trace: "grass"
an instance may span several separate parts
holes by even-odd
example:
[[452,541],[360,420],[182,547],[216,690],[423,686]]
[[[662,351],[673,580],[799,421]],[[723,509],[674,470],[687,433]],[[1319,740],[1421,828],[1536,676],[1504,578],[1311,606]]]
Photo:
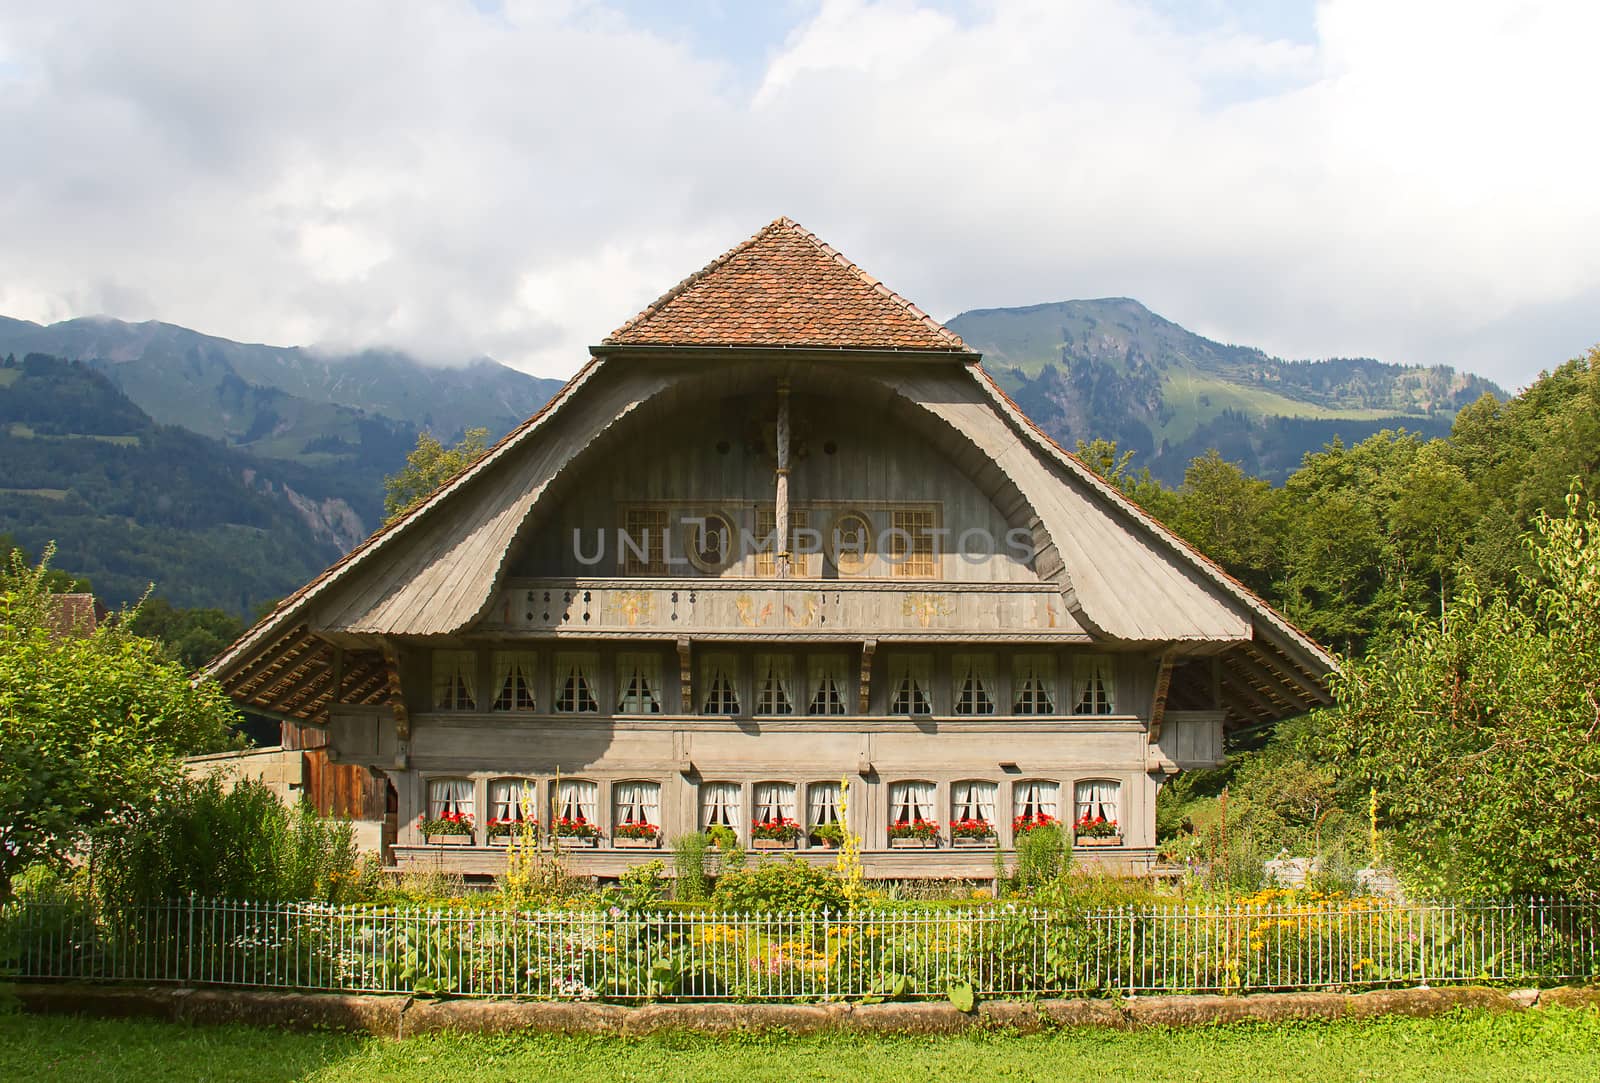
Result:
[[410,1081],[469,1079],[481,1083],[504,1080],[717,1081],[972,1079],[1093,1079],[1100,1083],[1157,1083],[1164,1080],[1534,1080],[1594,1078],[1600,1071],[1600,1013],[1552,1009],[1500,1015],[1463,1011],[1439,1018],[1214,1027],[1120,1033],[1084,1029],[1029,1036],[987,1033],[942,1037],[789,1037],[771,1033],[718,1038],[682,1032],[638,1038],[565,1037],[541,1035],[424,1037],[400,1042],[340,1035],[283,1033],[245,1027],[193,1028],[164,1023],[0,1016],[0,1078],[87,1083],[103,1080]]

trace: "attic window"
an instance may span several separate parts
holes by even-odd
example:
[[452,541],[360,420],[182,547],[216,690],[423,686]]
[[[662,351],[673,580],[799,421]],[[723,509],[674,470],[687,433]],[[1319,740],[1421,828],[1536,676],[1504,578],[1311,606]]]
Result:
[[710,511],[687,517],[683,527],[684,548],[692,564],[703,573],[714,574],[726,568],[731,561],[734,551],[735,531],[729,519],[721,514]]
[[933,578],[937,576],[938,562],[935,541],[935,512],[931,509],[902,509],[894,509],[891,514],[891,529],[888,534],[888,555],[895,574],[904,578]]
[[872,527],[866,516],[858,512],[850,511],[842,514],[836,519],[829,540],[831,557],[836,570],[841,576],[857,576],[863,574],[867,569],[872,550]]
[[596,662],[595,655],[557,655],[555,671],[556,688],[555,711],[563,713],[598,713],[598,702],[595,694],[593,678]]
[[[756,509],[755,552],[755,575],[760,578],[773,578],[777,577],[778,551],[785,548],[778,539],[775,506],[764,506]],[[787,548],[790,555],[790,573],[797,578],[815,575],[813,561],[819,559],[815,553],[800,553],[800,531],[809,531],[809,513],[806,509],[790,507],[790,536]]]
[[667,512],[664,508],[650,507],[635,507],[626,510],[623,535],[619,540],[623,574],[636,575],[667,575],[666,555]]
[[457,711],[471,711],[476,709],[475,691],[476,679],[476,653],[472,651],[452,650],[435,650],[433,654],[433,705],[436,710]]

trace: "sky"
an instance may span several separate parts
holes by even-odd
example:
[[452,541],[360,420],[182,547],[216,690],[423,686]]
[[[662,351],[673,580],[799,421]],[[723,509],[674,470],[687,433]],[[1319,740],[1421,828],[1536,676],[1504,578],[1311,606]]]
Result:
[[912,0],[276,0],[272,5],[190,0],[0,0],[0,314],[43,322],[92,315],[164,320],[237,340],[345,348],[388,345],[446,364],[485,354],[540,376],[568,376],[604,336],[677,281],[781,214],[794,218],[934,315],[1077,298],[1130,296],[1198,333],[1290,358],[1357,356],[1468,368],[1515,388],[1600,341],[1600,149],[1590,52],[1600,37],[1600,3],[1115,0],[917,3]]

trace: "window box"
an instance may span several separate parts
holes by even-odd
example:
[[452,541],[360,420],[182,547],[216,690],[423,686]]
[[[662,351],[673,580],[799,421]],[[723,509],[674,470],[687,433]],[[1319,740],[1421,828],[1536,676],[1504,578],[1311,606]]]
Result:
[[993,846],[996,837],[992,834],[981,836],[954,836],[951,841],[952,848],[989,848]]
[[595,848],[599,841],[597,837],[591,836],[567,835],[561,835],[554,838],[559,849],[578,849]]
[[451,834],[429,834],[424,837],[428,845],[443,846],[455,846],[460,847],[473,845],[473,836],[468,834],[449,833]]
[[763,838],[757,837],[752,839],[752,848],[758,850],[792,850],[797,848],[797,838]]
[[658,848],[661,843],[659,836],[652,837],[614,837],[611,844],[616,848],[645,849]]
[[1111,835],[1107,836],[1077,836],[1073,845],[1079,847],[1113,847],[1122,845],[1122,839],[1120,835]]
[[914,836],[894,837],[889,840],[890,849],[927,849],[936,848],[939,843],[939,839]]

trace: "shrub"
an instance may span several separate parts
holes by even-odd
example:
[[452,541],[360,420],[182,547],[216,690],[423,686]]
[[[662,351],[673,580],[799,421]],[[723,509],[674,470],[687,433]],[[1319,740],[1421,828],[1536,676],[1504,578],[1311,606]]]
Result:
[[1016,890],[1031,891],[1057,879],[1070,867],[1071,853],[1067,845],[1065,833],[1059,823],[1052,821],[1039,823],[1017,835],[1015,841],[1017,864],[1012,878]]
[[846,909],[846,897],[842,881],[829,869],[816,867],[795,856],[785,860],[764,862],[750,869],[726,873],[718,878],[712,901],[718,909],[736,912],[814,913],[825,910],[838,912]]
[[674,845],[674,896],[676,900],[686,902],[699,902],[709,898],[710,883],[706,867],[707,854],[710,844],[710,837],[703,833],[693,833],[678,837]]
[[629,910],[653,910],[665,897],[668,885],[665,876],[666,865],[664,861],[656,859],[626,870],[619,876],[619,886]]

